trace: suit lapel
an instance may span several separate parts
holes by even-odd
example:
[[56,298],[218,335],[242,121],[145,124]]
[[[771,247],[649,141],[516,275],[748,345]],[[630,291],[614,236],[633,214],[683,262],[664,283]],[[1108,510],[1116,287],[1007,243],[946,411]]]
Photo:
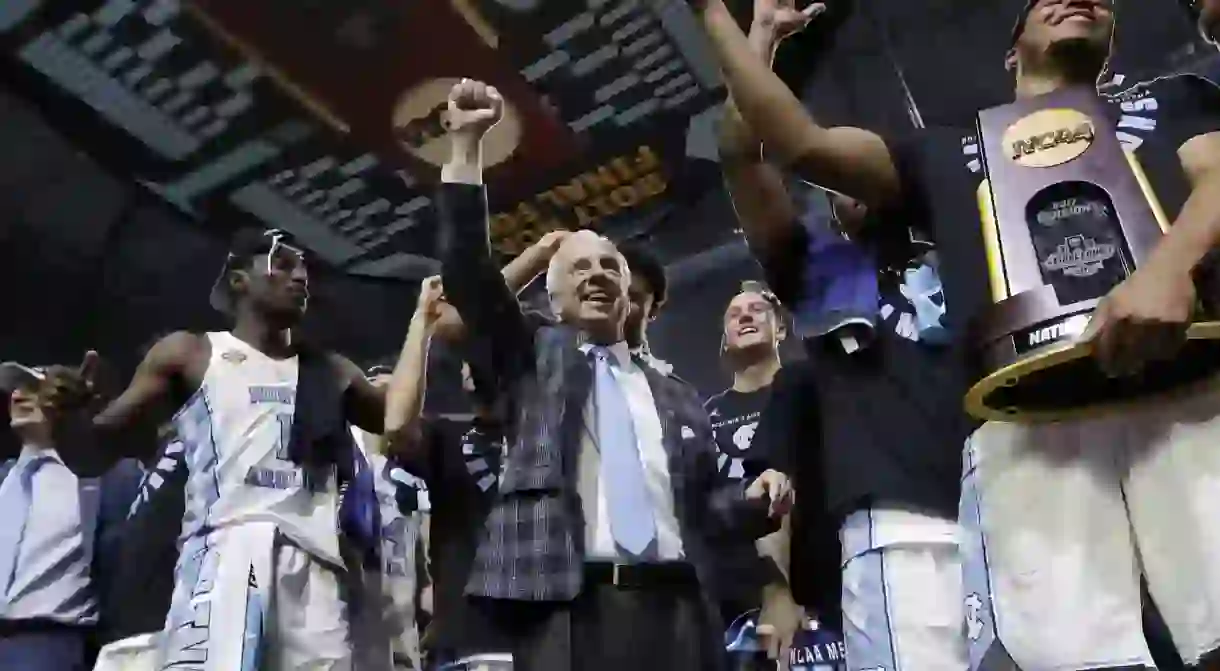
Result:
[[658,416],[662,426],[662,437],[664,448],[669,455],[671,462],[681,457],[682,452],[681,447],[682,443],[679,423],[677,415],[678,408],[674,407],[672,388],[673,382],[663,375],[659,373],[639,357],[634,355],[633,361],[644,373],[651,391]]

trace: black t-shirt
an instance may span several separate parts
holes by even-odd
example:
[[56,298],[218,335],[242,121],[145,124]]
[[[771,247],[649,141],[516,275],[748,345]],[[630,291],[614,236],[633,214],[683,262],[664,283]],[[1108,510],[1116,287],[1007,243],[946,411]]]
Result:
[[[822,453],[827,507],[839,516],[872,500],[908,503],[952,518],[956,516],[962,442],[977,424],[965,415],[962,399],[971,381],[965,332],[972,318],[991,301],[976,195],[983,173],[974,129],[928,128],[888,142],[906,192],[900,210],[880,213],[870,229],[877,238],[871,242],[880,266],[881,299],[876,341],[865,351],[846,356],[834,342],[807,341],[813,383],[795,386],[771,405],[789,421],[799,421],[801,413],[815,407],[821,417]],[[1220,107],[1217,89],[1194,77],[1160,79],[1110,98],[1123,144],[1134,153],[1169,216],[1176,215],[1189,190],[1175,152],[1188,139],[1220,128]],[[903,290],[901,269],[932,261],[944,289],[932,298],[946,309],[942,322],[953,338],[946,345],[923,342],[910,326],[913,309]],[[801,286],[805,244],[800,238],[782,247],[792,255],[765,263],[771,285],[783,301],[796,306]],[[913,240],[934,244],[935,256],[927,256],[928,247]],[[803,228],[795,227],[798,237],[806,235]]]
[[497,494],[504,446],[503,434],[492,424],[480,422],[470,423],[435,418],[425,423],[424,438],[427,449],[427,462],[419,475],[427,482],[431,510],[429,561],[433,586],[433,646],[443,656],[499,651],[501,647],[492,637],[491,628],[483,621],[481,611],[471,607],[464,591],[486,518]]
[[710,419],[718,450],[718,469],[721,476],[729,481],[738,481],[755,477],[764,470],[769,462],[768,456],[752,448],[761,415],[769,399],[769,387],[750,392],[740,392],[730,388],[709,398],[704,405]]
[[[770,398],[770,388],[764,388],[751,392],[740,392],[730,388],[709,398],[704,405],[710,419],[718,449],[718,468],[720,477],[729,483],[755,479],[766,468],[779,465],[758,446],[767,443],[755,441],[760,418]],[[730,621],[746,610],[760,606],[762,588],[768,583],[783,578],[767,559],[761,558],[752,539],[720,544],[716,549],[714,563],[717,576],[717,591],[725,610],[725,618]]]

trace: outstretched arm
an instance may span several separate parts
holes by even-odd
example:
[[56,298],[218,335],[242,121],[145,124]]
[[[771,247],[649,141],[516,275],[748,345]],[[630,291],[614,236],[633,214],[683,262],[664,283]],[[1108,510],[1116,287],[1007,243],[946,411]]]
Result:
[[442,169],[438,203],[442,242],[442,278],[446,296],[468,328],[468,343],[473,354],[471,364],[477,367],[499,387],[522,373],[532,360],[532,335],[515,294],[509,287],[492,257],[489,238],[486,196],[482,178],[482,136],[502,116],[503,102],[494,88],[464,79],[450,94],[447,122],[452,155]]
[[[707,0],[696,7],[738,111],[772,156],[784,167],[790,169],[811,183],[852,197],[875,209],[890,205],[897,200],[900,192],[899,176],[889,151],[882,139],[874,133],[854,127],[824,128],[815,122],[795,95],[758,55],[721,0]],[[756,0],[755,23],[759,30],[771,30],[765,23],[773,20],[780,10],[791,9],[791,0]],[[770,54],[778,40],[774,37],[766,52]]]
[[[726,187],[750,249],[764,271],[773,290],[787,303],[795,300],[794,292],[799,285],[800,262],[805,250],[805,232],[798,220],[799,214],[785,184],[785,177],[778,168],[762,158],[762,143],[742,118],[730,94],[719,128],[719,154]],[[751,47],[757,58],[769,65],[773,57],[775,43],[771,32],[755,26],[749,36]]]
[[84,477],[92,477],[103,472],[119,459],[126,457],[147,458],[157,451],[156,428],[172,412],[171,393],[175,382],[184,382],[192,361],[206,360],[206,341],[198,335],[186,332],[177,332],[163,338],[151,348],[137,369],[127,388],[97,411],[102,395],[95,387],[96,353],[86,354],[86,362],[78,369],[56,366],[48,370],[40,395],[55,423],[56,442],[61,456],[73,471]]
[[428,472],[427,451],[423,443],[422,418],[425,396],[428,353],[442,302],[440,277],[431,277],[424,280],[419,300],[388,387],[385,417],[385,449],[394,454],[399,462],[413,472],[423,475]]

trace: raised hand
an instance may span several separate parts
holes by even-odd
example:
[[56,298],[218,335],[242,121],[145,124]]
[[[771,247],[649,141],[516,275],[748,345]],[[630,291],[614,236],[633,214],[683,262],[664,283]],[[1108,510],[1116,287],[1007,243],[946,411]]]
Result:
[[48,367],[39,386],[39,400],[44,412],[49,416],[75,410],[91,402],[96,395],[95,380],[100,364],[100,357],[96,351],[90,350],[85,355],[80,365],[76,367],[58,365]]
[[443,287],[440,276],[430,276],[423,280],[416,308],[416,315],[423,319],[428,326],[434,324],[441,319],[448,305],[444,298]]
[[504,110],[504,100],[494,87],[471,79],[463,79],[452,88],[448,97],[447,108],[441,123],[451,135],[467,137],[471,139],[479,139],[502,118]]
[[755,0],[753,17],[752,32],[760,32],[766,35],[776,44],[780,41],[802,30],[816,17],[826,11],[826,4],[819,2],[813,2],[801,9],[797,8],[795,0]]

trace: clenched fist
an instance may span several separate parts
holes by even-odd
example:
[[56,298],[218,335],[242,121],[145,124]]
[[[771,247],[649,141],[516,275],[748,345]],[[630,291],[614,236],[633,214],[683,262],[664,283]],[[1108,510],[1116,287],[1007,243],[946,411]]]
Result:
[[495,88],[484,83],[468,79],[463,79],[450,90],[447,102],[447,107],[442,123],[446,130],[453,135],[467,136],[471,139],[479,139],[503,117],[504,109],[504,100]]

